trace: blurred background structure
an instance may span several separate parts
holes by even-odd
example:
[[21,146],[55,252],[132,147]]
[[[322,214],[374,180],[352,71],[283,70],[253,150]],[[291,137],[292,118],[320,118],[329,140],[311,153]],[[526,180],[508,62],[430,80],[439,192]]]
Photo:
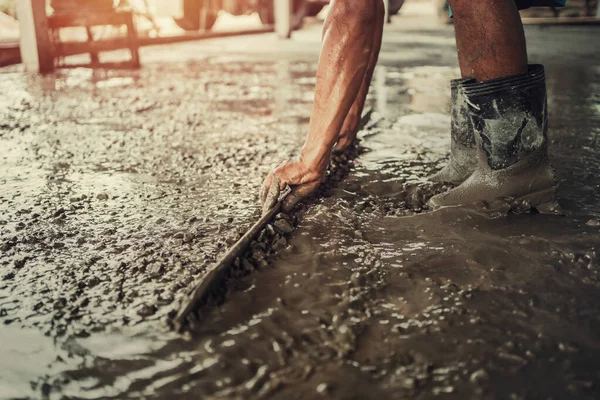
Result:
[[[29,69],[45,72],[52,70],[56,67],[88,65],[94,67],[137,67],[140,63],[138,52],[140,46],[233,35],[238,35],[269,32],[275,30],[275,0],[36,0],[0,0],[0,66],[20,62],[23,56]],[[564,9],[544,8],[533,8],[522,12],[525,23],[547,24],[566,23],[570,24],[597,23],[599,10],[597,0],[570,0]],[[284,0],[279,3],[289,5],[289,21],[278,18],[279,22],[289,26],[288,31],[301,28],[306,18],[318,17],[323,18],[327,10],[328,0]],[[408,0],[426,10],[440,23],[451,23],[447,13],[447,4],[445,0]],[[102,62],[102,52],[128,48],[130,56],[119,62]],[[398,14],[406,0],[388,0],[389,16]],[[87,62],[66,63],[66,58],[77,54],[90,54]],[[17,5],[23,10],[17,12]],[[19,38],[22,46],[19,52]]]

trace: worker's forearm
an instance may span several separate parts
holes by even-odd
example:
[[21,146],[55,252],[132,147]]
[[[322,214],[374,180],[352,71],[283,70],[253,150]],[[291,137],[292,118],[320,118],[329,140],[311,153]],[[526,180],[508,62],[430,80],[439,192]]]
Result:
[[355,2],[334,1],[330,15],[324,29],[323,45],[317,69],[317,77],[314,104],[309,133],[301,154],[303,161],[315,169],[322,171],[327,167],[331,150],[335,144],[345,118],[355,100],[366,73],[371,55],[377,45],[373,38],[373,33],[383,21],[383,15],[380,11],[376,0],[371,2],[362,0],[356,2],[370,8],[357,7]]
[[[359,89],[358,94],[351,107],[350,113],[354,111],[359,119],[363,110],[369,90],[375,67],[376,66],[381,45],[383,23],[382,26],[373,33],[373,48],[371,52],[370,59],[365,74],[365,76]],[[383,4],[380,5],[383,9]]]
[[[363,81],[362,82],[357,95],[344,122],[341,133],[343,134],[345,128],[351,129],[353,134],[355,135],[366,100],[374,70],[377,63],[382,40],[383,24],[381,22],[372,33],[373,46],[368,64]],[[383,15],[385,11],[383,2],[377,2],[377,6],[380,7],[380,13]]]

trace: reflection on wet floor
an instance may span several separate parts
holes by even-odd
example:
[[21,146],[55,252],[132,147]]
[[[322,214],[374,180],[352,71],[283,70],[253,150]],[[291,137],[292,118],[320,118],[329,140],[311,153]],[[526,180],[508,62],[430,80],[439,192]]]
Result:
[[[237,397],[264,396],[277,398],[296,397],[375,398],[434,397],[447,394],[457,398],[594,398],[598,367],[598,260],[595,248],[598,241],[598,229],[588,222],[598,217],[597,201],[592,214],[569,208],[569,217],[534,215],[498,218],[459,208],[415,215],[406,206],[406,190],[423,184],[439,157],[431,143],[442,140],[447,117],[431,112],[402,116],[390,128],[372,127],[364,132],[367,151],[360,159],[352,174],[300,217],[300,225],[290,241],[294,250],[280,256],[269,270],[252,275],[245,289],[233,294],[223,306],[213,312],[198,337],[201,349],[224,358],[212,371],[221,378],[214,387],[190,386],[190,393]],[[586,120],[596,120],[599,115],[590,108]],[[597,180],[578,184],[597,185]],[[591,152],[584,157],[598,158]]]
[[[102,76],[74,70],[46,79],[42,85],[6,73],[0,84],[13,91],[2,119],[1,142],[10,151],[2,155],[2,280],[0,284],[0,338],[12,345],[1,351],[2,369],[11,371],[0,397],[93,398],[438,398],[597,398],[600,344],[599,262],[596,248],[599,241],[600,200],[597,146],[600,122],[600,69],[582,66],[570,81],[559,67],[549,67],[550,149],[560,176],[564,178],[560,200],[568,216],[515,215],[499,218],[459,208],[423,213],[426,198],[445,188],[427,182],[427,176],[443,165],[449,139],[448,81],[457,75],[456,67],[378,67],[368,102],[375,110],[372,123],[360,134],[365,150],[343,181],[325,189],[323,197],[298,212],[298,229],[288,237],[289,244],[268,265],[240,281],[225,303],[208,314],[195,335],[181,336],[167,331],[163,322],[193,277],[214,260],[231,239],[259,213],[253,195],[270,163],[294,153],[306,130],[314,81],[314,63],[258,62],[217,58],[184,67],[157,65],[134,74],[117,72]],[[157,78],[167,73],[174,81]],[[33,343],[44,351],[30,351]]]

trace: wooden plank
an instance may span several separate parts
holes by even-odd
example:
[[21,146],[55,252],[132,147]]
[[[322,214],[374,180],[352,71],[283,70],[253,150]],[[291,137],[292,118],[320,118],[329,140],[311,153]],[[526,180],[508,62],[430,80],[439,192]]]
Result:
[[0,39],[0,49],[19,49],[19,41],[17,40],[4,40]]
[[116,39],[99,40],[91,42],[62,42],[56,46],[55,51],[57,57],[65,57],[79,54],[92,53],[96,53],[121,49],[129,49],[130,45],[128,40],[126,37],[114,38]]
[[269,33],[274,32],[274,26],[264,26],[263,28],[247,30],[215,32],[210,31],[201,33],[189,32],[183,35],[156,37],[138,37],[139,46],[146,46],[178,43],[182,42],[218,38],[256,34]]
[[58,29],[68,27],[80,27],[95,26],[110,25],[115,26],[126,25],[131,17],[131,12],[116,12],[114,13],[96,13],[92,14],[84,13],[74,13],[53,15],[48,17],[48,26],[52,29]]
[[237,257],[241,257],[253,240],[259,234],[281,209],[284,199],[292,190],[288,187],[285,188],[272,208],[262,215],[256,223],[225,253],[219,261],[208,270],[206,274],[192,283],[193,287],[189,294],[184,298],[180,307],[179,311],[174,320],[175,330],[180,331],[186,326],[189,315],[195,312],[197,307],[211,295],[211,291],[225,283],[224,279],[231,267]]
[[60,66],[61,69],[91,68],[101,69],[122,70],[132,70],[132,65],[131,61],[119,61],[120,62],[85,63],[81,63],[65,64]]
[[4,42],[0,41],[0,67],[15,64],[21,63],[21,58],[19,44],[18,42]]
[[[234,31],[188,33],[183,35],[156,37],[138,37],[136,40],[138,47],[166,44],[171,44],[183,42],[235,36],[241,36],[255,34],[271,33],[275,31],[273,26],[266,26],[257,29]],[[123,37],[115,39],[94,41],[96,47],[92,48],[88,42],[62,43],[56,48],[57,56],[69,56],[89,53],[95,51],[109,51],[128,48],[127,39]]]

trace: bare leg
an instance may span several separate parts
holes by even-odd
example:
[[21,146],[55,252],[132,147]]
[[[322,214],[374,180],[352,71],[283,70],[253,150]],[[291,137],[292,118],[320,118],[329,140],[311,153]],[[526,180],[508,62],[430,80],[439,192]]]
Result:
[[519,74],[527,71],[527,56],[525,38],[520,16],[513,0],[482,0],[478,1],[466,0],[448,0],[453,13],[458,56],[461,73],[463,78],[474,78],[478,81],[482,81]]
[[[378,58],[381,46],[383,29],[383,24],[377,26],[373,33],[373,47],[367,69],[362,83],[356,98],[350,109],[344,121],[338,141],[335,147],[336,150],[342,150],[351,144],[356,137],[360,121],[374,71]],[[378,13],[385,13],[383,1],[377,1]]]

